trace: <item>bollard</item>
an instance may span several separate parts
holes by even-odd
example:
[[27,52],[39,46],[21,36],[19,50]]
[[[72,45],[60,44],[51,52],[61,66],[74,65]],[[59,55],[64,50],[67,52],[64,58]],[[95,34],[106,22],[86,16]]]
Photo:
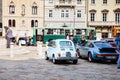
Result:
[[37,47],[38,55],[41,57],[39,58],[44,58],[43,47],[42,46],[42,42],[37,42]]
[[38,56],[39,55],[41,55],[42,51],[42,46],[40,42],[38,40],[37,45]]
[[13,51],[13,47],[14,43],[10,43],[11,46],[10,51],[10,57],[13,58],[14,56]]
[[21,47],[21,41],[19,41],[19,47]]
[[48,49],[48,42],[46,42],[46,49]]

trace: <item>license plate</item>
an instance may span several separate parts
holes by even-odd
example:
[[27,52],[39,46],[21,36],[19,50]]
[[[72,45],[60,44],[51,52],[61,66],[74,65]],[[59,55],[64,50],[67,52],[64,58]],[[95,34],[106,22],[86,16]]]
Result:
[[71,53],[70,52],[66,52],[66,57],[71,57]]
[[105,58],[110,59],[115,59],[117,57],[113,56],[108,56]]

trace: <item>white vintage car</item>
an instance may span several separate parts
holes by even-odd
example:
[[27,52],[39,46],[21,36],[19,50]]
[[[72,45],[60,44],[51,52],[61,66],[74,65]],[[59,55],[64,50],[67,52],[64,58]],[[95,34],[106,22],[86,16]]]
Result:
[[72,41],[67,39],[55,39],[57,40],[52,40],[48,43],[48,47],[45,52],[45,59],[47,60],[52,59],[52,61],[54,64],[58,62],[59,60],[66,61],[73,61],[74,64],[77,64],[78,60],[78,56],[75,49],[74,45]]

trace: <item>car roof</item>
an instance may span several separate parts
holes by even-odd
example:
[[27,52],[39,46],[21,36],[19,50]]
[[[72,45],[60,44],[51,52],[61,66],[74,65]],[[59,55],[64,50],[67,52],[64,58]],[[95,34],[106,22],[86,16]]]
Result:
[[97,40],[88,40],[88,41],[93,43],[96,42],[105,42],[107,41]]
[[51,41],[70,41],[72,40],[64,39],[56,39],[54,40]]
[[105,38],[100,40],[110,41],[114,41],[116,39],[114,38]]

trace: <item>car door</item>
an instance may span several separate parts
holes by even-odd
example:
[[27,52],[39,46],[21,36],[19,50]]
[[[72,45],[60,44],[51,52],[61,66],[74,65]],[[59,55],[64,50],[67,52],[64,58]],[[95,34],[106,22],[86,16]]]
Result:
[[52,42],[51,40],[48,44],[48,47],[46,51],[47,51],[47,54],[50,59],[51,59],[52,47]]
[[51,58],[52,60],[53,54],[57,53],[56,52],[56,41],[51,41],[50,44],[49,51],[48,49],[49,53],[49,58]]
[[90,42],[88,41],[84,46],[82,49],[82,55],[85,57],[87,57],[89,49]]
[[80,49],[79,47],[80,53],[81,54],[79,55],[84,56],[84,50],[86,43],[87,45],[87,40],[85,43],[81,44]]

